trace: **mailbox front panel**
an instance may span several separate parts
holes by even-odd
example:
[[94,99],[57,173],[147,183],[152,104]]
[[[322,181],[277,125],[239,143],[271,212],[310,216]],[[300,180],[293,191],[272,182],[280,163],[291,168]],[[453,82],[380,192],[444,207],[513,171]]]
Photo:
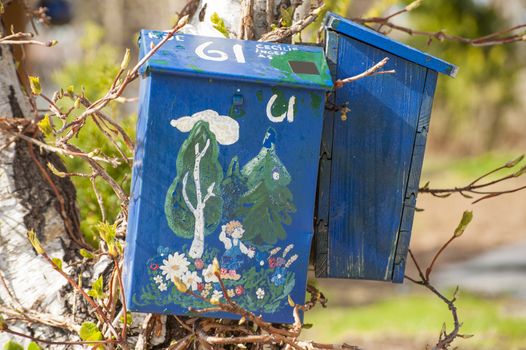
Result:
[[397,74],[376,76],[359,80],[336,91],[334,104],[338,109],[346,105],[350,110],[343,118],[340,111],[326,114],[324,137],[331,141],[324,140],[326,161],[321,163],[319,198],[323,201],[319,205],[318,220],[323,222],[318,229],[320,236],[318,243],[317,275],[323,277],[351,278],[379,280],[392,280],[400,227],[406,199],[406,193],[412,161],[423,94],[428,70],[420,66],[357,40],[329,31],[328,36],[328,54],[329,64],[334,64],[335,79],[340,79],[361,73],[385,57],[391,58],[385,69],[395,69]]
[[[188,314],[188,308],[209,308],[211,304],[177,290],[172,280],[179,279],[195,294],[224,301],[219,283],[213,274],[213,259],[217,258],[221,266],[221,276],[233,301],[272,322],[293,322],[292,309],[288,303],[289,296],[297,303],[304,303],[308,260],[313,232],[312,227],[325,91],[296,88],[153,72],[143,80],[142,107],[139,120],[126,256],[126,291],[130,311],[172,314]],[[237,317],[218,313],[207,316]]]

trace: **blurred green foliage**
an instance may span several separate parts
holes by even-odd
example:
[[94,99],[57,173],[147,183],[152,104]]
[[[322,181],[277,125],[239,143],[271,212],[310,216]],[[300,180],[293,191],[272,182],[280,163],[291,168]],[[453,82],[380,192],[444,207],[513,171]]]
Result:
[[[80,46],[82,50],[81,58],[77,61],[70,61],[59,71],[53,73],[53,82],[65,89],[71,86],[78,95],[83,90],[86,97],[92,101],[104,96],[118,71],[123,52],[114,47],[104,43],[104,30],[93,23],[87,23],[85,29],[84,35],[80,40]],[[92,245],[98,246],[98,240],[95,227],[102,219],[97,199],[90,180],[83,177],[72,177],[77,191],[77,202],[81,216],[81,229]],[[78,136],[71,142],[87,153],[96,149],[107,156],[116,157],[120,156],[117,150],[98,128],[90,117]],[[120,202],[109,185],[99,178],[95,182],[103,200],[107,221],[113,222],[120,210]],[[119,103],[113,102],[104,109],[104,113],[117,120],[132,139],[134,138],[136,117],[134,115],[122,116],[123,108]],[[131,172],[129,164],[122,164],[118,167],[104,166],[107,171],[128,193],[130,182]],[[90,169],[86,162],[77,158],[63,157],[69,172],[76,172],[89,173]],[[128,158],[132,155],[121,138],[117,136],[116,141],[122,150],[126,151]],[[65,110],[73,105],[73,101],[63,99],[60,106]],[[78,112],[71,117],[77,116],[81,113]],[[112,133],[111,129],[105,128],[108,132]]]
[[[434,42],[429,46],[427,37],[410,37],[408,43],[459,66],[460,70],[458,76],[454,79],[443,77],[439,82],[435,104],[441,113],[435,116],[434,120],[443,143],[449,142],[452,137],[468,137],[473,134],[483,138],[479,144],[486,149],[494,147],[502,133],[503,114],[507,108],[513,107],[516,100],[515,84],[517,83],[517,71],[526,66],[526,61],[520,58],[516,44],[497,45],[484,47],[476,47],[454,41]],[[408,25],[415,29],[435,32],[445,28],[446,33],[469,38],[476,38],[505,29],[511,26],[491,3],[471,0],[435,0],[423,2],[419,8],[410,12]]]

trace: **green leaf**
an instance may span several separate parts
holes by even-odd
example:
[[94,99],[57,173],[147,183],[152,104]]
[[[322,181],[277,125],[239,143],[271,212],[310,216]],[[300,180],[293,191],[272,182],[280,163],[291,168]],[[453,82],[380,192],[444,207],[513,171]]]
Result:
[[38,344],[34,342],[30,342],[28,345],[27,350],[41,350],[41,348]]
[[[129,326],[131,326],[133,321],[132,314],[129,312],[127,312],[126,317],[126,324]],[[119,320],[121,322],[119,323],[124,323],[124,316],[121,316]]]
[[42,254],[44,253],[44,249],[43,249],[37,236],[35,231],[31,229],[27,233],[28,239],[38,254]]
[[464,232],[467,227],[472,220],[473,216],[473,212],[471,211],[464,211],[462,218],[454,233],[454,237],[460,237]]
[[10,340],[4,344],[3,349],[4,350],[24,350],[23,346],[18,343],[11,340]]
[[93,297],[97,299],[101,299],[105,297],[106,296],[103,289],[104,287],[103,278],[101,274],[98,279],[93,283],[91,290],[88,291],[88,295]]
[[116,234],[116,224],[112,225],[106,222],[102,222],[97,225],[97,227],[100,236],[106,244],[108,248],[108,252],[111,256],[115,257],[118,255],[118,251],[116,249],[116,242],[115,238]]
[[280,13],[283,27],[289,27],[292,25],[293,21],[292,22],[294,9],[291,5],[289,8],[280,8]]
[[94,255],[90,252],[87,250],[82,248],[79,252],[81,256],[87,259],[93,259],[94,257]]
[[514,176],[512,177],[519,177],[525,174],[526,172],[526,166],[524,166],[512,175]]
[[98,341],[103,339],[102,334],[95,323],[91,322],[84,322],[81,326],[79,333],[80,338],[84,341]]
[[40,95],[42,91],[40,83],[39,77],[33,76],[29,76],[29,80],[31,91],[34,95]]
[[522,161],[524,157],[524,155],[522,155],[518,157],[517,158],[507,162],[504,166],[507,168],[512,168]]
[[53,130],[51,124],[50,119],[48,114],[45,114],[44,116],[37,124],[39,128],[44,135],[48,135],[52,133]]
[[112,225],[106,222],[102,222],[97,225],[97,228],[99,232],[100,237],[109,245],[113,245],[115,240],[116,232],[116,224]]
[[63,263],[61,259],[59,258],[52,258],[53,263],[57,266],[59,270],[62,270]]
[[122,61],[121,64],[120,68],[121,70],[125,70],[128,66],[130,61],[130,49],[128,48],[126,48],[126,51]]
[[408,13],[409,12],[417,8],[421,5],[422,1],[423,0],[415,0],[405,7],[405,9]]
[[225,24],[223,19],[219,17],[218,13],[214,12],[211,16],[210,19],[212,23],[214,28],[220,32],[227,38],[229,38],[229,32]]
[[47,165],[47,166],[51,171],[54,175],[62,178],[66,177],[66,173],[58,170],[52,163],[48,162]]

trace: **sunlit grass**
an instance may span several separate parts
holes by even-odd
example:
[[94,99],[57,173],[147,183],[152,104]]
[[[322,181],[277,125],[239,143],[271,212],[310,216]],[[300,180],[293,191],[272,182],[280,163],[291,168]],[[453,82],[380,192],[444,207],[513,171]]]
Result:
[[[451,316],[446,305],[432,295],[418,294],[411,294],[386,299],[366,305],[347,307],[329,307],[325,309],[318,308],[307,313],[305,322],[313,324],[313,328],[304,331],[304,337],[330,343],[347,341],[351,343],[355,337],[374,339],[383,339],[387,337],[406,338],[410,340],[419,339],[423,341],[432,342],[436,339],[444,321],[450,331],[452,324]],[[526,345],[526,306],[522,315],[512,315],[505,311],[508,299],[486,299],[472,295],[461,293],[457,304],[461,320],[464,324],[462,328],[462,334],[474,334],[473,338],[458,341],[466,349],[497,349],[518,350],[522,346]]]

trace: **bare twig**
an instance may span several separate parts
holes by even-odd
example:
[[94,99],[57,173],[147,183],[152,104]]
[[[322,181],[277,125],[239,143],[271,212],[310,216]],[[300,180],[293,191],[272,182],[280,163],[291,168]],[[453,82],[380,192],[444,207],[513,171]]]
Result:
[[505,194],[517,192],[526,189],[526,186],[522,186],[509,190],[487,190],[489,188],[512,179],[517,178],[526,174],[526,164],[511,174],[502,176],[497,179],[481,183],[481,181],[496,173],[506,169],[516,168],[520,164],[524,158],[524,154],[484,174],[468,184],[464,186],[449,188],[429,188],[429,182],[419,189],[419,193],[428,193],[436,197],[444,198],[456,193],[458,193],[466,198],[473,199],[473,195],[480,196],[471,203],[474,204],[486,199],[496,197]]
[[342,79],[337,80],[334,84],[334,88],[337,89],[342,87],[346,84],[368,77],[376,75],[385,74],[393,74],[397,72],[394,70],[381,71],[380,69],[386,65],[390,58],[386,57],[374,65],[370,68],[363,72],[354,76]]
[[430,291],[445,303],[450,311],[453,319],[454,325],[453,330],[448,333],[445,329],[445,325],[440,333],[438,341],[433,348],[437,350],[447,350],[456,338],[461,337],[468,337],[459,333],[462,324],[459,320],[458,312],[455,304],[458,287],[451,298],[447,298],[430,283],[430,276],[433,270],[434,265],[438,258],[450,244],[454,240],[461,236],[471,221],[472,217],[472,212],[466,211],[463,215],[461,220],[450,239],[443,244],[434,256],[430,264],[426,269],[425,275],[412,251],[409,249],[409,255],[414,264],[417,269],[419,276],[419,280],[406,275],[405,278],[410,281],[416,284],[424,287]]
[[31,45],[35,45],[49,47],[55,46],[58,42],[55,40],[44,42],[31,39],[34,37],[34,33],[21,32],[17,32],[0,38],[0,44],[11,45],[24,45],[26,44]]
[[526,35],[522,33],[514,34],[508,34],[511,33],[515,33],[524,28],[526,28],[526,24],[522,24],[480,37],[476,38],[468,38],[456,35],[446,33],[446,31],[442,30],[434,32],[428,31],[415,30],[411,28],[395,24],[388,19],[393,16],[389,16],[385,17],[355,18],[351,19],[358,23],[369,25],[370,24],[380,24],[379,30],[384,26],[407,34],[413,36],[423,36],[428,37],[428,43],[432,43],[432,40],[445,41],[453,41],[474,46],[489,46],[517,42],[526,41]]

